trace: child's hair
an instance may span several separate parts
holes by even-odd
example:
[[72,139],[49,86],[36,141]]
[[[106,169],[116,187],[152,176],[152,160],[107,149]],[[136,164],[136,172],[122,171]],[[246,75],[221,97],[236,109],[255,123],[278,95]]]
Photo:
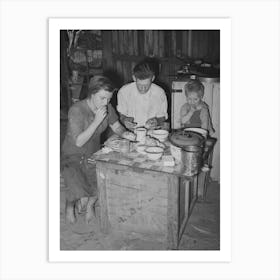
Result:
[[143,62],[136,65],[133,70],[133,75],[134,75],[136,79],[143,80],[150,78],[151,78],[155,75],[154,71],[150,65],[146,62]]
[[101,90],[103,89],[110,92],[114,92],[115,91],[115,87],[114,85],[109,78],[106,77],[101,75],[97,75],[93,77],[90,80],[89,84],[88,97],[95,94]]
[[191,80],[185,85],[184,90],[185,88],[185,94],[187,97],[189,93],[192,92],[196,92],[201,99],[203,98],[204,94],[204,85],[198,80]]

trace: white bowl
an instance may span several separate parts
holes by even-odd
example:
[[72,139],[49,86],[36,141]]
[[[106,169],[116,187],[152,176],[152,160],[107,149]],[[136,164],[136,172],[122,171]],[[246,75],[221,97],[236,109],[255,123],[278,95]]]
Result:
[[205,138],[207,138],[208,132],[206,129],[198,128],[185,128],[184,131],[190,131],[195,132],[200,134]]
[[163,142],[167,140],[169,132],[166,130],[161,129],[157,129],[152,132],[152,136],[157,139],[161,142]]
[[159,160],[162,156],[163,152],[163,148],[159,147],[155,147],[157,146],[153,147],[149,147],[145,149],[146,154],[150,160]]

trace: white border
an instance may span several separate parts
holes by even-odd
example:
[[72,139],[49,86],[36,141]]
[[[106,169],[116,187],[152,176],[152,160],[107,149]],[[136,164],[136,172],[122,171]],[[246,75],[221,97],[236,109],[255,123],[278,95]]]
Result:
[[[51,18],[49,21],[49,260],[53,262],[59,262],[63,261],[72,262],[83,262],[87,261],[96,262],[108,262],[113,261],[124,262],[180,262],[184,261],[189,262],[227,262],[231,260],[231,201],[230,197],[231,189],[231,127],[227,124],[231,124],[231,22],[229,18],[201,19],[171,18],[121,18],[114,18],[109,21],[105,18],[85,19],[65,19]],[[60,207],[59,192],[59,122],[60,117],[59,104],[60,89],[59,82],[60,72],[59,63],[60,55],[59,51],[60,41],[60,29],[95,29],[100,30],[111,29],[115,30],[120,29],[128,29],[133,29],[181,29],[185,30],[204,29],[220,29],[221,35],[221,133],[221,217],[220,251],[147,251],[113,251],[60,251],[59,247],[60,233],[60,228],[59,224],[60,220],[59,211]]]

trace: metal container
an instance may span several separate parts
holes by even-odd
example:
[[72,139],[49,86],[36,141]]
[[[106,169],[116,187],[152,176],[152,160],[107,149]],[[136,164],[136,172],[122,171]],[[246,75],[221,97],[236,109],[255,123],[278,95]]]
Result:
[[172,156],[174,157],[177,162],[181,162],[184,167],[185,175],[190,176],[196,175],[199,172],[202,165],[202,158],[204,149],[205,139],[203,136],[198,133],[190,131],[179,130],[171,134],[169,138],[171,145],[170,147]]
[[122,153],[126,154],[130,152],[130,141],[126,139],[121,139],[119,142],[119,151]]

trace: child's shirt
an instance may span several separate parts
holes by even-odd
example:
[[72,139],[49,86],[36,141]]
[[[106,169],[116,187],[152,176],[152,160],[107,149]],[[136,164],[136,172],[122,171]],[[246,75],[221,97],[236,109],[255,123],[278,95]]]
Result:
[[[208,107],[208,105],[204,102],[203,101],[200,103],[201,109],[195,111],[191,117],[188,122],[183,123],[183,117],[187,115],[191,108],[191,106],[187,103],[186,103],[181,107],[180,114],[180,120],[182,127],[194,127],[207,129],[209,133],[214,133],[214,131]],[[202,127],[203,122],[203,118],[207,120],[206,127]]]

